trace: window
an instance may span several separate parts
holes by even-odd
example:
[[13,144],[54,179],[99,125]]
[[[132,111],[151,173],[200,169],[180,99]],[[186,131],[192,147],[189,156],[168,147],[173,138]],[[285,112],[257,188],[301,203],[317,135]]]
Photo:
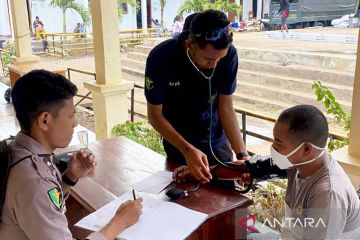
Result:
[[121,6],[123,14],[127,14],[128,12],[128,8],[127,3],[121,3]]

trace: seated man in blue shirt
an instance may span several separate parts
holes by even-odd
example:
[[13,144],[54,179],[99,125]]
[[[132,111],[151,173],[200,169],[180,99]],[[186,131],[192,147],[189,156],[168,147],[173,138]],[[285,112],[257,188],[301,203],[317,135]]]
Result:
[[192,20],[189,29],[186,29],[190,19],[186,20],[183,32],[176,38],[170,39],[159,44],[151,51],[147,60],[145,75],[145,95],[147,99],[148,116],[151,124],[164,138],[163,143],[168,159],[182,163],[186,163],[195,178],[202,182],[208,182],[212,177],[209,170],[209,164],[232,161],[234,151],[238,159],[244,159],[248,157],[234,109],[232,96],[236,88],[236,78],[238,66],[238,58],[236,50],[232,44],[232,35],[230,22],[224,13],[214,10],[208,10],[191,16]]

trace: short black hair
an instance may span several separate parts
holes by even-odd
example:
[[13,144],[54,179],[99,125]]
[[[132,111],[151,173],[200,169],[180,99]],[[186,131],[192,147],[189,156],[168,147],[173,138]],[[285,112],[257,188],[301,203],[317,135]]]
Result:
[[329,132],[327,120],[323,113],[319,109],[314,106],[310,105],[298,105],[287,109],[281,113],[277,121],[285,123],[289,125],[289,134],[293,141],[297,144],[304,142],[309,142],[319,147],[325,147],[328,138]]
[[205,40],[205,34],[211,32],[217,29],[223,29],[229,26],[230,22],[226,15],[222,12],[217,10],[210,9],[196,14],[191,22],[189,32],[189,36],[191,37],[199,44],[200,48],[204,48],[207,44],[211,44],[216,49],[220,50],[228,48],[233,39],[232,33],[227,34],[223,34],[219,39],[213,41]]
[[62,75],[43,70],[34,70],[19,78],[16,82],[12,90],[12,100],[17,119],[18,119],[22,131],[26,132],[30,131],[34,119],[43,112],[49,112],[56,117],[59,111],[65,105],[65,100],[69,100],[70,98],[74,97],[77,92],[77,87]]
[[191,24],[191,23],[194,18],[198,13],[194,13],[186,17],[186,19],[185,19],[182,32],[187,32],[185,31],[189,32]]

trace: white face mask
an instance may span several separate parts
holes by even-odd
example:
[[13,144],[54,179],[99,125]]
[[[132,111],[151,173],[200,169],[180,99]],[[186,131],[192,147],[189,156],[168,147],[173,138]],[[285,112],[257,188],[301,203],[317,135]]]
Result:
[[302,143],[295,149],[292,152],[285,156],[286,155],[283,155],[277,151],[271,146],[270,151],[273,162],[281,169],[287,169],[296,166],[307,164],[312,162],[321,157],[325,152],[325,148],[321,148],[311,144],[311,146],[319,150],[322,150],[320,154],[316,157],[312,159],[305,162],[294,164],[289,161],[288,158],[289,157],[292,155],[302,147],[304,143]]

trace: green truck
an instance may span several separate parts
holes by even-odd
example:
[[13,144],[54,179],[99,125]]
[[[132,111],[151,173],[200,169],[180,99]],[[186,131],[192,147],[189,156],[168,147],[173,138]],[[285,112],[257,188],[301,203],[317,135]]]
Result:
[[[359,0],[290,0],[290,10],[287,22],[290,28],[300,28],[316,26],[330,26],[333,19],[337,19],[347,14],[352,14],[358,11],[359,4]],[[281,25],[281,13],[278,13],[280,6],[280,0],[271,0],[270,2],[269,15],[267,20],[263,21],[267,28],[276,29],[276,26]]]

